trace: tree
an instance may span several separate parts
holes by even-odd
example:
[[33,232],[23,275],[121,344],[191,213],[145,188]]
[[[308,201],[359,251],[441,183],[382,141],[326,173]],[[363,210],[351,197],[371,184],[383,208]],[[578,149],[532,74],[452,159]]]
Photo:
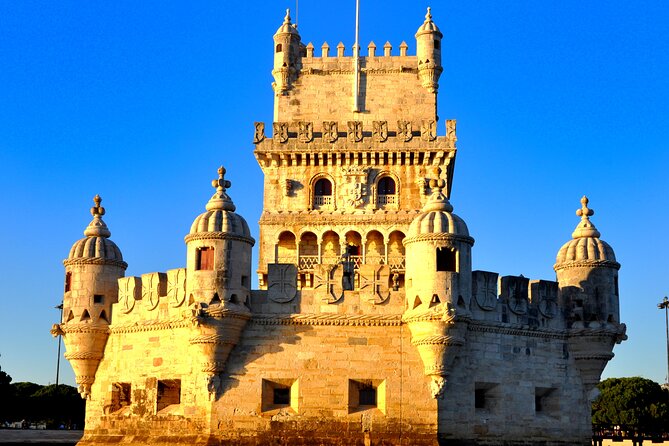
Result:
[[13,400],[13,389],[11,385],[12,377],[5,372],[1,370],[0,366],[0,401],[3,402],[0,406],[0,422],[4,421],[11,406],[7,404]]
[[622,430],[638,434],[656,435],[663,432],[669,425],[669,392],[653,381],[639,377],[630,378],[610,378],[597,385],[601,393],[592,404],[592,421],[594,425],[614,427],[619,426]]

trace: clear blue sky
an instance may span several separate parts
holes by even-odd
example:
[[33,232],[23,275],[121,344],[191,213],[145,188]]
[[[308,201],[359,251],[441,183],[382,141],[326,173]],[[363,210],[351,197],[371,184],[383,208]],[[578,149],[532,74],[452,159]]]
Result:
[[[128,276],[185,266],[184,235],[209,198],[217,167],[223,163],[233,184],[230,194],[256,234],[262,200],[262,177],[252,153],[253,121],[272,122],[272,36],[294,1],[278,2],[171,1],[0,1],[0,264],[0,366],[17,381],[54,382],[57,342],[48,334],[62,296],[64,270],[61,262],[89,222],[93,195],[99,193],[107,210],[106,221],[129,266]],[[432,1],[434,19],[443,32],[443,66],[439,95],[440,135],[446,118],[458,119],[458,155],[451,201],[477,241],[473,251],[474,269],[553,280],[555,255],[579,221],[575,214],[581,195],[587,194],[596,213],[592,219],[620,260],[621,318],[628,326],[629,341],[615,348],[616,356],[604,372],[605,377],[639,375],[663,382],[666,374],[664,314],[655,307],[669,291],[669,181],[669,81],[669,1],[512,1]],[[361,0],[361,45],[408,42],[410,54],[415,54],[415,32],[423,19],[428,2]],[[299,27],[304,43],[346,43],[348,55],[354,39],[354,2],[300,1]],[[75,383],[68,363],[62,365],[63,382]]]

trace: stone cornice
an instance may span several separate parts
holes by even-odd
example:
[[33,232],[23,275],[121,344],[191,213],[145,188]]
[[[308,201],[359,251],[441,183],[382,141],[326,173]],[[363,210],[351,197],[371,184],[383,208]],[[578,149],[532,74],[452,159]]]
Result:
[[517,336],[534,337],[550,339],[559,339],[564,340],[568,338],[568,333],[566,329],[551,329],[533,328],[526,326],[522,326],[489,321],[471,320],[467,327],[469,331],[500,334]]
[[109,326],[105,324],[99,324],[77,323],[65,323],[59,325],[60,328],[65,335],[72,333],[78,333],[76,334],[86,333],[90,333],[109,334]]
[[474,244],[474,239],[469,236],[465,236],[447,233],[432,233],[428,234],[423,234],[415,236],[408,237],[403,240],[403,243],[405,246],[412,243],[421,242],[433,242],[437,243],[442,242],[455,242],[457,241],[472,245]]
[[110,326],[110,330],[112,334],[119,334],[134,333],[163,330],[169,330],[183,328],[189,328],[193,325],[192,318],[173,318],[175,319],[160,320],[140,321],[129,323],[114,325]]
[[406,230],[414,218],[419,214],[419,211],[376,211],[360,213],[350,213],[342,211],[324,211],[314,210],[310,211],[286,212],[274,212],[270,213],[266,211],[262,213],[259,224],[270,225],[301,224],[307,226],[313,226],[315,217],[337,218],[332,223],[339,225],[355,225],[363,223],[376,223],[383,226],[402,225],[406,225]]

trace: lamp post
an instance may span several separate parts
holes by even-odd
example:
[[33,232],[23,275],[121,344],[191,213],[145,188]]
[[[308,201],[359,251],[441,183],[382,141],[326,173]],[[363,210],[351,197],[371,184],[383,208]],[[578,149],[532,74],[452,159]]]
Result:
[[667,348],[667,377],[666,381],[669,385],[669,298],[665,296],[662,302],[658,304],[658,309],[665,309],[665,326],[666,330]]
[[[56,379],[55,381],[56,389],[58,388],[59,380],[59,371],[61,352],[61,343],[62,337],[59,333],[58,338],[58,351],[57,362]],[[61,303],[61,304],[55,307],[55,309],[59,309],[60,311],[60,323],[62,323],[63,307],[63,303]]]

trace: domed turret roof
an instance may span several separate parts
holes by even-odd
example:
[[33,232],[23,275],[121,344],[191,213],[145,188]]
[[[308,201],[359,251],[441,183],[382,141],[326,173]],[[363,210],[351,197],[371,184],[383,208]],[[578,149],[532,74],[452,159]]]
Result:
[[115,243],[109,239],[111,233],[102,218],[105,213],[105,209],[100,205],[102,200],[100,196],[96,195],[94,199],[95,206],[90,209],[93,219],[84,232],[85,238],[81,239],[74,243],[67,258],[64,262],[65,264],[74,263],[82,261],[91,261],[117,264],[125,269],[128,265],[123,260],[121,252]]
[[231,187],[231,183],[223,177],[227,171],[221,166],[218,170],[219,178],[212,181],[212,186],[217,190],[206,205],[206,212],[196,217],[191,227],[189,234],[186,238],[187,242],[198,234],[203,235],[207,233],[224,233],[248,239],[252,243],[254,243],[249,227],[244,218],[234,212],[236,208],[234,204],[226,192],[227,188]]
[[292,34],[299,34],[295,25],[291,23],[290,10],[286,8],[286,13],[284,21],[275,34],[283,34],[287,33]]
[[424,23],[419,27],[417,31],[416,36],[426,33],[434,33],[443,36],[443,35],[437,26],[432,20],[431,9],[432,8],[428,7]]
[[431,180],[430,185],[433,190],[432,194],[423,208],[421,213],[413,220],[408,231],[407,239],[420,236],[432,234],[447,234],[469,238],[473,241],[469,236],[469,232],[466,223],[458,216],[452,213],[453,207],[448,200],[442,191],[446,184],[445,180],[441,179],[439,180]]
[[576,214],[582,218],[572,234],[572,239],[561,247],[557,255],[555,268],[557,269],[562,265],[573,262],[610,262],[617,265],[614,252],[610,245],[600,239],[600,233],[589,219],[590,216],[594,215],[594,211],[587,207],[589,201],[587,197],[583,196],[581,200],[582,207],[576,211]]

